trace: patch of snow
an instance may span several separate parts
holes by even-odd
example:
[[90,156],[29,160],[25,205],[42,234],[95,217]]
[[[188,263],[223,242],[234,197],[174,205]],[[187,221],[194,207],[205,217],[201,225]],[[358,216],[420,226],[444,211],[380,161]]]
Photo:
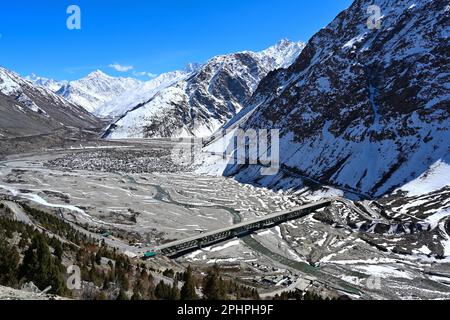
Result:
[[389,265],[368,265],[362,266],[357,265],[352,267],[357,270],[372,276],[374,276],[385,279],[388,278],[403,278],[412,280],[414,277],[410,272],[399,270]]
[[221,246],[205,248],[205,251],[214,252],[216,252],[224,250],[228,248],[240,245],[240,240],[236,240],[228,242],[227,243]]
[[355,46],[355,44],[362,42],[365,38],[367,34],[368,33],[364,33],[364,34],[358,36],[351,39],[343,45],[342,49],[350,48],[354,48]]
[[417,196],[433,192],[441,189],[445,187],[450,185],[450,164],[449,164],[440,160],[431,166],[429,170],[416,179],[401,187],[400,190],[408,192],[408,196]]

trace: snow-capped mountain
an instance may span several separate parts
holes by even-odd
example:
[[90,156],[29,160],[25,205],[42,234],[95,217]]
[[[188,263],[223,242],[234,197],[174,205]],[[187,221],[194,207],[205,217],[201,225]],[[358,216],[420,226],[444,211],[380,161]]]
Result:
[[79,80],[69,82],[62,85],[56,93],[68,100],[81,106],[90,112],[92,112],[118,97],[127,91],[137,88],[141,83],[140,81],[132,78],[116,78],[108,75],[99,70],[91,73],[87,76]]
[[[400,1],[382,0],[356,0],[351,6],[311,39],[294,64],[287,68],[270,73],[260,84],[252,99],[231,123],[238,124],[244,129],[280,129],[280,144],[281,170],[277,176],[261,177],[259,168],[252,166],[229,165],[225,171],[225,175],[234,175],[240,180],[256,182],[274,187],[301,186],[300,176],[305,176],[320,182],[337,186],[373,196],[383,195],[419,177],[439,161],[449,161],[450,137],[448,130],[450,123],[450,75],[448,67],[450,63],[449,29],[450,7],[446,0],[404,0]],[[368,28],[368,7],[375,4],[381,8],[381,29]]]
[[94,111],[96,115],[104,117],[111,117],[115,118],[124,114],[135,107],[148,101],[157,93],[163,89],[181,80],[193,71],[190,70],[186,71],[176,71],[163,74],[155,78],[141,84],[135,88],[126,91],[109,102]]
[[98,119],[79,106],[71,103],[63,98],[57,95],[50,90],[43,87],[37,86],[32,82],[21,77],[17,74],[4,68],[0,67],[0,111],[2,115],[0,118],[0,137],[22,136],[46,133],[68,126],[80,128],[89,128],[98,127],[100,124]]
[[67,81],[58,81],[51,79],[46,78],[44,77],[40,77],[34,74],[25,77],[25,79],[30,81],[34,83],[36,85],[51,90],[49,91],[57,92],[62,86],[67,84]]
[[275,45],[268,48],[255,54],[260,57],[264,62],[263,63],[270,69],[288,68],[298,57],[301,52],[305,46],[305,43],[301,42],[292,42],[287,39],[283,39]]
[[200,67],[183,74],[177,74],[176,81],[171,83],[165,82],[157,91],[152,83],[147,95],[140,94],[133,107],[130,100],[117,106],[111,109],[125,111],[110,127],[107,133],[108,138],[123,138],[199,136],[208,136],[234,116],[241,110],[243,105],[251,96],[256,89],[261,79],[274,70],[288,65],[294,61],[304,47],[304,43],[296,43],[283,40],[273,47],[257,53],[247,51],[228,55],[216,56]]

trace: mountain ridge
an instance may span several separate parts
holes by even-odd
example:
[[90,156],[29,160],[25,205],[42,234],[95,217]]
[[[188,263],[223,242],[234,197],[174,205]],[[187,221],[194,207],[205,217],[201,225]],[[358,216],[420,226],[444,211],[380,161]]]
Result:
[[[417,177],[440,159],[445,159],[449,151],[448,129],[449,125],[449,76],[441,66],[449,65],[448,50],[448,34],[443,27],[450,12],[444,1],[425,1],[419,4],[414,1],[404,1],[397,3],[380,0],[373,3],[381,7],[383,14],[381,30],[369,30],[367,25],[369,1],[358,0],[326,27],[313,36],[294,64],[287,69],[274,71],[261,81],[250,101],[231,123],[238,122],[241,129],[279,129],[281,136],[280,154],[282,164],[317,180],[352,188],[376,196],[383,195]],[[292,179],[281,174],[270,179],[259,176],[257,167],[230,165],[224,171],[225,175],[233,176],[242,181],[259,183],[277,188],[287,187]]]
[[97,70],[92,72],[85,77],[78,80],[67,82],[55,93],[74,103],[80,105],[88,111],[92,113],[105,104],[113,100],[125,92],[137,87],[142,83],[138,80],[133,78],[118,78],[110,76],[100,70]]
[[3,115],[0,120],[0,137],[16,137],[46,133],[66,127],[87,128],[95,128],[101,125],[98,119],[79,106],[71,103],[62,97],[43,87],[37,86],[32,82],[23,78],[16,73],[0,67],[0,110]]
[[106,136],[110,138],[163,137],[208,136],[234,116],[253,92],[262,78],[271,71],[289,64],[300,53],[304,46],[301,42],[296,43],[284,40],[270,48],[257,53],[246,51],[225,55],[215,56],[196,70],[185,77],[159,91],[146,102],[142,101],[112,124]]

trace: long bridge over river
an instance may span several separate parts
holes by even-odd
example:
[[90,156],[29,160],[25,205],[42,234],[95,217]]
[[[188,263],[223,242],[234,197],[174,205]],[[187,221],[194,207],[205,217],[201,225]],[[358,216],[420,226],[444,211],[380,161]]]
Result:
[[152,252],[148,252],[148,254],[161,254],[170,257],[178,256],[188,252],[215,244],[220,242],[229,240],[236,237],[240,237],[261,229],[269,228],[288,221],[304,217],[315,211],[330,206],[337,198],[330,198],[298,207],[287,211],[283,211],[267,215],[263,217],[236,224],[226,228],[204,233],[191,237],[162,245],[156,248]]

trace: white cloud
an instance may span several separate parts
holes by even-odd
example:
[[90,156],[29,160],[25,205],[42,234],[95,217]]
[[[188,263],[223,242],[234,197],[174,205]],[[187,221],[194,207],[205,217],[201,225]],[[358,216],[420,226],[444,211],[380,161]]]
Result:
[[159,75],[149,72],[139,72],[135,71],[132,73],[136,76],[141,76],[139,77],[146,76],[150,78],[154,78],[158,76]]
[[126,72],[131,70],[135,67],[132,66],[129,66],[121,65],[117,63],[113,63],[115,64],[111,64],[108,66],[116,70],[117,71],[122,72]]
[[145,77],[154,78],[158,76],[158,74],[155,74],[150,72],[142,71],[138,71],[134,70],[134,66],[130,65],[122,65],[118,63],[114,63],[109,65],[109,66],[119,72],[127,72],[132,71],[132,74],[137,77]]

